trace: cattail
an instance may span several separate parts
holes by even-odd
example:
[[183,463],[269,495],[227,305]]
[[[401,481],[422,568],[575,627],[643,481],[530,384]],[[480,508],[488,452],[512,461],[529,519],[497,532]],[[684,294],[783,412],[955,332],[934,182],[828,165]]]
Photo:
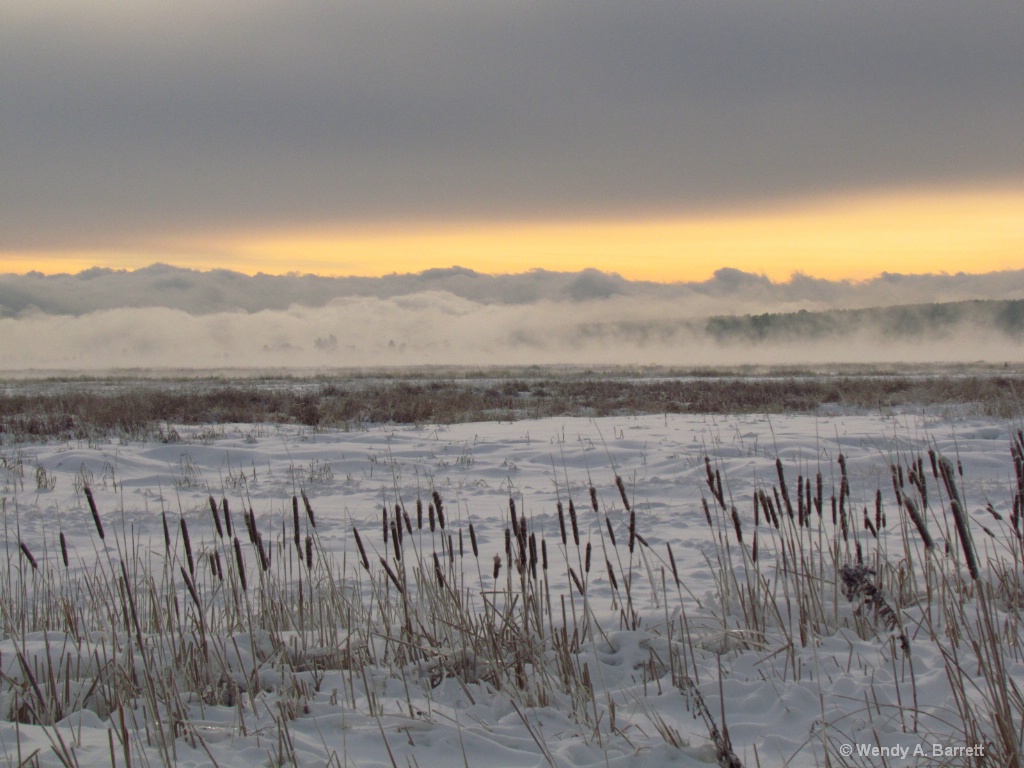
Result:
[[400,561],[402,552],[400,539],[398,533],[399,527],[393,522],[390,523],[393,547],[396,561]]
[[667,550],[673,577],[677,585],[681,584],[679,577],[675,558],[670,543],[666,542]]
[[189,572],[193,577],[195,573],[195,568],[190,538],[186,521],[184,517],[179,520],[189,568]]
[[445,528],[445,519],[443,509],[443,504],[440,495],[435,489],[433,492],[433,497],[437,515],[438,524],[442,530]]
[[[597,494],[596,489],[592,484],[589,488],[589,493],[592,506],[594,512],[597,513],[599,509]],[[570,509],[572,504],[570,499]]]
[[38,570],[38,564],[27,545],[22,541],[20,541],[20,547],[22,552],[28,561],[30,565],[34,570]]
[[353,527],[353,530],[357,548],[360,554],[363,566],[366,571],[369,571],[369,564],[366,552],[357,528]]
[[986,506],[986,511],[997,521],[1003,521],[1003,516],[996,511],[990,501]]
[[243,591],[247,590],[245,567],[244,560],[239,540],[236,535],[233,540],[237,569]]
[[910,518],[922,539],[924,543],[926,550],[934,549],[934,541],[929,533],[913,499],[904,496],[904,505]]
[[454,555],[453,538],[452,534],[448,534],[448,547],[449,561],[453,566],[455,557]]
[[388,512],[386,507],[382,507],[382,518],[383,540],[385,548],[386,548],[389,542],[389,535]]
[[613,547],[617,546],[615,537],[613,529],[609,519],[606,514],[605,519],[606,527]]
[[[536,567],[538,558],[535,533],[531,532],[529,536],[529,564],[531,575],[535,581],[537,577]],[[588,542],[587,554],[588,562],[589,564],[590,546]]]
[[870,518],[868,514],[867,507],[864,507],[864,525],[865,529],[872,533],[873,537],[877,539],[877,531]]
[[734,504],[731,509],[731,514],[737,539],[740,544],[743,542],[741,524],[737,509]]
[[777,458],[776,463],[777,472],[779,480],[782,497],[788,517],[792,520],[794,517],[794,513],[791,502],[787,484],[785,479],[783,465],[780,458]]
[[504,541],[506,558],[511,562],[511,531],[507,526],[504,531]]
[[548,556],[547,552],[546,539],[542,538],[541,543],[542,569],[546,572],[548,569]]
[[435,530],[436,525],[435,510],[433,503],[428,504],[429,531],[430,530],[432,534]]
[[423,525],[423,507],[422,500],[417,496],[416,506],[417,514],[417,529],[422,531]]
[[295,545],[300,557],[302,556],[301,537],[299,519],[298,498],[293,494],[292,501],[293,523],[293,537]]
[[576,511],[572,499],[569,499],[569,515],[573,537],[574,543],[576,547],[579,547],[580,542]]
[[556,505],[558,514],[560,533],[563,544],[563,546],[567,547],[567,534],[563,506],[559,500]]
[[220,582],[224,582],[224,572],[219,552],[216,548],[213,553],[213,558],[211,561],[213,569]]
[[962,504],[962,499],[957,486],[953,467],[951,462],[946,456],[940,456],[939,461],[939,468],[945,486],[950,499]]
[[307,569],[312,569],[313,563],[313,540],[311,536],[307,534],[305,538],[305,549]]
[[613,589],[617,591],[618,587],[617,580],[614,573],[613,567],[610,560],[606,559],[606,565],[610,583],[611,583]]
[[215,528],[219,538],[224,538],[224,532],[219,516],[216,502],[212,494],[209,497],[209,503],[213,519],[215,524]]
[[[379,561],[384,568],[390,580],[394,585],[400,594],[404,594],[403,588],[396,575],[387,562],[383,557],[379,557]],[[436,552],[434,556],[436,564],[437,559]]]
[[636,520],[635,511],[630,511],[630,517],[629,530],[628,549],[631,555],[633,554],[635,548],[636,532]]
[[803,480],[802,475],[798,475],[797,486],[797,498],[798,502],[797,511],[798,526],[803,527],[804,525],[804,519],[805,513],[803,499]]
[[478,558],[479,554],[477,541],[473,524],[474,523],[470,522],[469,527],[470,542],[474,558]]
[[819,471],[816,475],[816,484],[815,507],[819,518],[821,517],[823,505],[823,482],[821,473]]
[[166,512],[162,512],[163,531],[165,543],[165,551],[169,556],[171,547],[169,529],[168,525],[167,520]]
[[493,560],[493,574],[492,578],[496,580],[499,576],[502,562],[499,554],[495,554]]
[[520,528],[516,536],[517,550],[519,555],[518,562],[519,560],[520,571],[525,567],[527,560],[527,556],[528,546],[526,532],[526,523],[525,519],[520,519]]
[[617,474],[614,479],[620,493],[624,508],[629,512],[631,509],[622,478]]
[[105,540],[105,535],[103,527],[91,489],[88,485],[85,485],[83,489],[91,512],[96,529],[101,540]]
[[584,568],[585,572],[589,574],[591,566],[591,561],[592,549],[591,542],[588,541],[585,551],[585,563]]
[[250,542],[255,545],[257,537],[257,532],[254,512],[251,508],[247,511],[243,509],[243,516]]
[[261,565],[262,570],[265,572],[269,570],[271,562],[262,537],[259,531],[256,531],[256,542],[255,542]]
[[810,524],[810,518],[812,506],[811,493],[811,482],[809,477],[805,479],[805,508],[806,518],[805,523],[808,528]]
[[197,609],[201,611],[202,609],[198,594],[189,573],[182,567],[180,567],[180,571],[188,591]]
[[935,479],[938,479],[939,475],[937,464],[937,456],[935,450],[930,448],[928,451],[932,472]]
[[924,472],[924,466],[923,459],[919,455],[917,460],[918,472],[918,490],[921,495],[922,505],[926,507],[927,505],[927,487]]
[[875,511],[875,525],[878,530],[882,530],[886,525],[886,520],[882,504],[882,496],[880,490],[876,490]]
[[232,527],[230,517],[229,506],[227,498],[223,496],[221,505],[224,518],[225,531],[227,536],[233,536]]
[[509,496],[508,503],[512,527],[513,531],[518,531],[518,522],[516,509],[516,505],[513,497]]
[[585,595],[585,591],[583,585],[581,581],[572,567],[570,566],[569,570],[571,578],[577,589],[580,595]]
[[967,517],[958,499],[952,497],[950,503],[958,535],[971,577],[976,581],[979,577],[979,570],[972,538],[969,530]]
[[754,533],[751,558],[753,563],[757,563],[758,559],[759,552],[758,545],[758,537],[756,529]]
[[412,534],[412,528],[411,519],[409,514],[407,510],[403,509],[402,514],[404,520],[407,533],[410,535]]
[[708,504],[706,498],[702,496],[701,502],[702,500],[703,510],[709,527],[713,527],[713,525]]
[[303,501],[306,513],[311,527],[315,530],[316,526],[314,513],[305,490],[300,490],[301,497]]
[[434,552],[433,555],[434,570],[436,579],[439,585],[442,589],[446,587],[446,584],[440,562],[436,552]]
[[[890,464],[890,469],[892,482],[897,504],[899,506],[903,506],[903,495],[899,480],[896,464]],[[911,480],[915,481],[915,474],[912,469]]]
[[62,558],[66,570],[69,566],[69,560],[65,536],[63,531],[61,529],[59,536]]
[[395,527],[393,530],[393,535],[396,535],[399,542],[402,545],[404,536],[402,521],[402,512],[400,504],[395,503],[394,516]]

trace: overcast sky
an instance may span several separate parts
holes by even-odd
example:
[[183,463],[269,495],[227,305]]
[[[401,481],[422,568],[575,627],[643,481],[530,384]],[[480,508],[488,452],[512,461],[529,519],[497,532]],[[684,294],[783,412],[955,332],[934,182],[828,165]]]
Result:
[[410,226],[441,222],[561,221],[693,216],[732,210],[764,210],[789,201],[897,192],[1024,190],[1024,4],[1018,0],[920,0],[664,2],[433,0],[429,2],[168,2],[7,0],[0,19],[0,254],[137,253],[144,260],[171,239],[213,252],[204,238],[232,233]]

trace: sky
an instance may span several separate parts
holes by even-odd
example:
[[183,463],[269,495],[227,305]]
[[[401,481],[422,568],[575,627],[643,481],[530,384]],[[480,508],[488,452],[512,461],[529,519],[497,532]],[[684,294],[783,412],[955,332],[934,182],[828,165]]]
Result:
[[134,270],[158,262],[205,270],[376,276],[460,265],[489,275],[594,268],[638,281],[705,281],[724,267],[783,280],[796,273],[834,280],[865,280],[881,273],[979,273],[1024,268],[1024,5],[1017,0],[923,0],[664,2],[434,0],[430,2],[166,2],[10,0],[0,16],[0,273],[74,273],[93,267]]

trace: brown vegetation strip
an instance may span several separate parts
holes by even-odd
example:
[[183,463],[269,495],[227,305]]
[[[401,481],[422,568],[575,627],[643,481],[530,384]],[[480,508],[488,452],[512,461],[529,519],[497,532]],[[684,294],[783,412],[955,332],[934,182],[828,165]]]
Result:
[[216,384],[207,381],[126,387],[115,392],[90,390],[27,392],[0,395],[0,433],[11,439],[64,438],[82,439],[117,434],[131,437],[175,439],[171,425],[272,422],[343,428],[376,423],[446,423],[565,416],[593,416],[676,413],[813,412],[824,406],[871,409],[910,406],[971,405],[978,413],[1006,417],[1020,416],[1024,380],[1015,372],[1007,375],[987,374],[960,376],[929,375],[733,376],[706,375],[654,378],[553,376],[537,378],[446,379],[294,380],[294,386],[262,386],[258,383]]

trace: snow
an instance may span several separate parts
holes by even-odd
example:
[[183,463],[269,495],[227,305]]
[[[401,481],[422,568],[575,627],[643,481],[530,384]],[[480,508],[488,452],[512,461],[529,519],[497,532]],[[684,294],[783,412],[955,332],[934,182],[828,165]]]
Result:
[[[986,678],[968,641],[954,647],[944,629],[952,625],[924,591],[900,597],[894,579],[883,584],[884,599],[895,604],[912,653],[900,652],[898,631],[865,628],[853,602],[831,585],[817,590],[831,623],[802,637],[793,618],[789,637],[772,617],[756,632],[742,619],[750,583],[763,583],[783,607],[797,613],[801,597],[782,588],[781,537],[760,514],[758,561],[752,559],[754,493],[777,487],[779,457],[795,506],[797,478],[823,478],[825,511],[798,534],[815,574],[828,577],[832,545],[850,554],[858,541],[872,567],[880,556],[911,569],[934,563],[934,588],[970,582],[940,483],[930,472],[928,449],[962,466],[962,490],[985,581],[998,584],[1000,562],[1021,569],[1011,522],[1016,478],[1010,447],[1018,425],[1007,421],[916,413],[822,415],[643,416],[418,426],[383,425],[352,433],[262,424],[176,427],[179,443],[78,442],[0,446],[6,560],[4,625],[23,604],[58,617],[57,603],[81,607],[94,598],[75,584],[110,583],[109,623],[90,622],[77,636],[64,625],[27,626],[0,639],[0,752],[13,765],[34,755],[40,765],[61,765],[61,753],[82,764],[161,764],[170,755],[179,765],[304,765],[699,766],[717,762],[701,702],[716,725],[727,727],[733,751],[743,765],[819,766],[851,744],[850,765],[877,765],[888,749],[900,765],[968,765],[968,737],[985,736]],[[400,504],[411,517],[405,556],[435,552],[476,616],[510,598],[505,542],[510,497],[552,559],[546,578],[554,626],[589,627],[570,661],[593,685],[587,701],[547,678],[559,663],[550,646],[540,654],[552,667],[529,667],[525,690],[497,689],[483,660],[468,647],[445,644],[415,663],[394,663],[377,622],[397,600],[378,558],[401,567],[382,537],[381,510]],[[208,500],[226,498],[244,544],[242,509],[250,505],[270,551],[280,599],[294,609],[300,563],[293,548],[293,495],[307,493],[317,527],[302,514],[301,535],[314,537],[320,578],[329,573],[339,594],[366,608],[352,625],[321,629],[240,627],[206,638],[227,671],[205,691],[178,690],[157,703],[161,726],[144,692],[113,707],[95,692],[120,668],[184,685],[182,648],[197,648],[200,632],[182,576],[186,569],[180,520],[185,520],[199,562],[195,577],[212,628],[219,594],[208,564],[215,550],[232,557],[217,535]],[[174,583],[186,638],[151,632],[153,617],[142,616],[144,655],[118,589],[124,561],[136,595],[150,584]],[[928,555],[897,508],[890,466],[909,467],[920,455],[927,470],[930,528],[938,551]],[[26,701],[37,707],[25,667],[77,703],[54,725],[15,721],[10,714]],[[830,497],[841,485],[840,453],[849,475],[850,541],[845,547],[831,520]],[[963,672],[982,730],[965,735],[949,664]],[[572,499],[579,518],[580,547],[563,546],[557,504]],[[416,501],[427,507],[435,490],[444,501],[446,530],[417,526]],[[706,456],[722,478],[726,506],[737,508],[744,542],[708,488]],[[997,607],[1008,647],[1021,638],[1016,606],[1009,600]],[[369,638],[365,665],[340,663],[354,637]],[[616,486],[621,476],[643,542],[628,551],[630,516]],[[1011,649],[1002,661],[1012,685],[1024,685],[1024,661]],[[864,507],[873,521],[878,490],[886,517],[877,541],[863,525]],[[93,493],[107,534],[99,540],[84,493],[86,483]],[[260,580],[253,547],[243,544],[250,592]],[[176,562],[166,570],[162,511],[167,516]],[[621,582],[613,588],[605,563],[611,563],[620,582],[631,577],[632,622]],[[352,530],[359,529],[373,574],[364,571]],[[159,729],[169,734],[172,709],[180,719],[176,737],[160,747]],[[411,606],[424,611],[430,600],[421,584]],[[65,534],[71,567],[64,569],[58,539]],[[585,574],[582,552],[592,543],[594,566]],[[674,585],[667,546],[671,546],[681,586]],[[18,546],[23,542],[39,564],[35,572]],[[469,523],[479,546],[479,561],[470,553]],[[498,580],[490,572],[495,554],[503,559]],[[454,537],[451,565],[441,538]],[[574,585],[574,575],[585,582],[586,600]],[[599,513],[591,508],[590,487],[596,488]],[[707,523],[701,497],[709,502],[713,525]]]

